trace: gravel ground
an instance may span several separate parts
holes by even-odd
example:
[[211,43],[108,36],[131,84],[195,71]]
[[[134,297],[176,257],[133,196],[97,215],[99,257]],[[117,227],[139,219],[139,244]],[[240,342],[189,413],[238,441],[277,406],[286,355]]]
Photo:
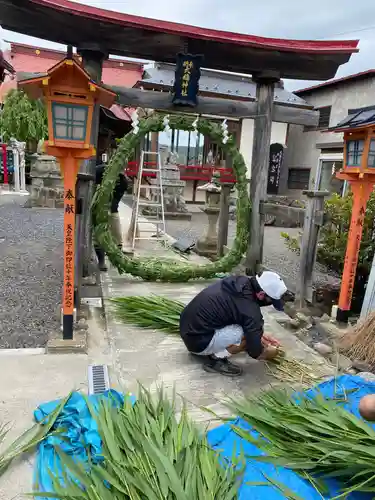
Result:
[[57,307],[61,300],[63,268],[63,212],[55,209],[27,209],[22,206],[25,202],[25,197],[21,200],[10,195],[2,195],[0,199],[1,218],[0,227],[0,348],[44,347],[50,332],[61,327],[57,316]]
[[[284,278],[288,287],[295,292],[299,277],[300,262],[299,255],[287,248],[281,235],[282,231],[288,232],[291,236],[297,236],[301,231],[297,228],[283,228],[266,226],[264,238],[264,263],[268,268],[281,274]],[[199,237],[205,233],[206,227],[206,215],[195,210],[192,215],[191,221],[177,220],[170,220],[166,221],[166,232],[176,238],[184,236],[196,241]],[[315,283],[324,284],[337,282],[337,278],[331,274],[329,274],[324,266],[316,263],[315,274]],[[228,237],[228,244],[231,245],[234,239],[236,227],[236,221],[231,220],[229,224]]]

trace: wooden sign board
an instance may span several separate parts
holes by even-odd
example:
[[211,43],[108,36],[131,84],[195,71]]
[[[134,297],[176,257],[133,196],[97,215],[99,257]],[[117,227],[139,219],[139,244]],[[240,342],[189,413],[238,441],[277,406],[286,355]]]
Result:
[[271,194],[276,195],[278,194],[280,179],[280,175],[284,154],[284,149],[283,144],[275,143],[270,146],[270,152],[269,165],[267,187],[267,194]]

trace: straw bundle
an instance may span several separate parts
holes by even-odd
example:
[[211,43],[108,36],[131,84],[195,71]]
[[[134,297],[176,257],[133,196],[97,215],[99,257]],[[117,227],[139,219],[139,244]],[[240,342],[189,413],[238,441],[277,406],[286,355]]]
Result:
[[287,358],[281,350],[280,353],[272,362],[267,362],[266,365],[269,373],[274,377],[284,383],[292,385],[296,384],[302,387],[308,388],[316,384],[324,378],[327,374],[316,364],[306,364],[293,358]]
[[340,348],[349,358],[366,362],[374,369],[375,367],[375,313],[372,313],[361,322],[360,322],[348,333],[341,339]]
[[236,433],[262,450],[266,456],[249,457],[258,461],[271,463],[276,466],[286,467],[304,474],[312,474],[325,478],[331,477],[342,481],[345,493],[342,497],[352,491],[363,491],[375,493],[375,430],[363,421],[344,409],[341,404],[345,398],[345,393],[341,400],[327,400],[320,394],[309,396],[278,389],[272,389],[255,395],[238,399],[228,399],[226,404],[234,413],[249,423],[258,434],[249,431],[237,426],[233,426]]

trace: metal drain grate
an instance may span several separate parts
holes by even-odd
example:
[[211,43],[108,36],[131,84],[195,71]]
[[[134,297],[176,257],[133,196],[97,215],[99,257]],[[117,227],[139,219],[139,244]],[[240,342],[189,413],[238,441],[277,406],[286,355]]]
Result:
[[107,365],[89,365],[88,370],[89,394],[91,395],[96,394],[100,394],[110,389],[108,369]]

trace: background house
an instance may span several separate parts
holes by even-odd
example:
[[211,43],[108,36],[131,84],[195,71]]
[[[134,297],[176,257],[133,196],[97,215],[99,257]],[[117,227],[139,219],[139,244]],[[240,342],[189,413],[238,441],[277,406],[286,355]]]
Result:
[[297,198],[301,196],[301,190],[308,187],[320,189],[326,189],[333,193],[343,194],[344,188],[344,182],[337,179],[334,174],[343,166],[343,135],[339,133],[327,132],[328,128],[336,125],[348,115],[350,109],[374,105],[375,99],[375,68],[370,70],[339,79],[332,80],[294,92],[295,94],[320,111],[319,125],[315,128],[290,125],[288,135],[282,179],[281,192]]

